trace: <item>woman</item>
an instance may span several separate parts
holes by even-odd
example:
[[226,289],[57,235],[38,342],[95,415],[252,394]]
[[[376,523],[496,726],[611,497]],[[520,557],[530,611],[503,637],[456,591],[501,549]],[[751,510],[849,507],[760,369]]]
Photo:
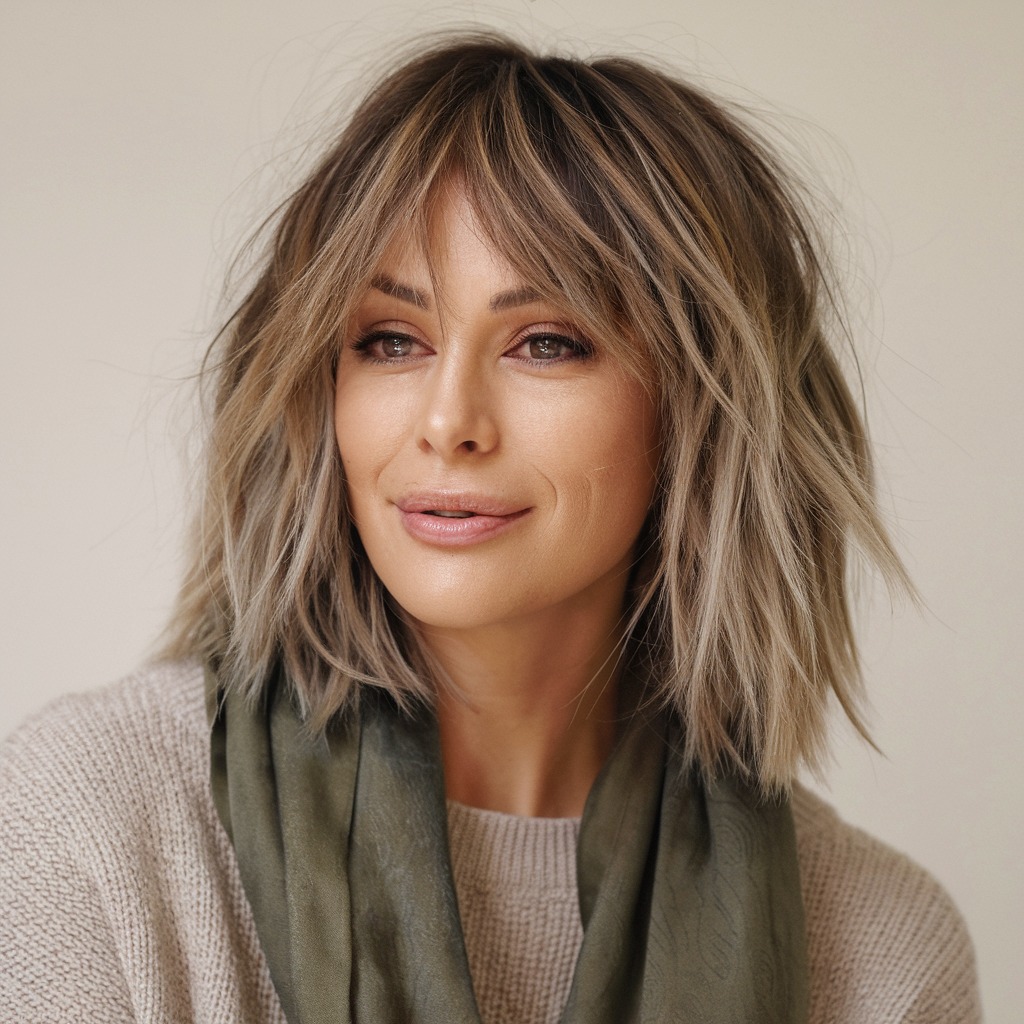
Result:
[[382,80],[280,215],[259,278],[212,349],[206,372],[215,389],[205,491],[167,661],[102,695],[65,702],[15,734],[4,757],[4,1008],[22,1019],[377,1021],[961,1021],[979,1018],[970,945],[954,907],[920,869],[848,826],[793,781],[799,764],[820,762],[830,695],[859,727],[856,655],[845,588],[849,545],[856,544],[895,582],[904,577],[874,508],[865,430],[837,365],[831,285],[797,190],[750,127],[702,93],[636,61],[540,58],[501,38],[469,36],[429,48]]

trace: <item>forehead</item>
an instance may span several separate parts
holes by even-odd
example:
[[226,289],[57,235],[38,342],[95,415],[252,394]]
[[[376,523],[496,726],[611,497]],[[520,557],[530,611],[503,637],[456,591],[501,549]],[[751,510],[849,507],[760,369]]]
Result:
[[493,241],[494,231],[488,231],[475,205],[462,185],[454,183],[437,188],[422,210],[411,216],[403,226],[397,229],[382,254],[379,263],[380,268],[402,271],[408,277],[429,278],[431,272],[441,268],[458,272],[487,273],[491,277],[520,278],[501,243]]
[[498,312],[528,303],[547,301],[564,307],[565,301],[561,294],[529,282],[528,277],[514,266],[502,246],[485,227],[475,206],[462,187],[451,187],[444,191],[421,219],[406,230],[397,232],[385,249],[368,283],[372,290],[427,310],[432,308],[434,296],[469,294],[484,295],[491,311]]

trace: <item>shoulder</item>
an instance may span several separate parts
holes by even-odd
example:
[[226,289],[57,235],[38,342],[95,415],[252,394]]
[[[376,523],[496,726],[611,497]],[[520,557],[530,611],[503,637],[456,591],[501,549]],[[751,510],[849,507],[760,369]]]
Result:
[[3,741],[2,748],[7,757],[40,738],[56,734],[66,738],[100,729],[115,733],[138,727],[147,728],[159,721],[203,722],[205,713],[202,665],[193,661],[153,662],[117,682],[96,690],[64,694],[28,718]]
[[195,662],[153,664],[114,685],[93,692],[63,696],[27,720],[0,745],[0,784],[9,800],[22,795],[35,801],[44,797],[62,806],[80,799],[94,805],[107,795],[113,808],[165,775],[172,766],[187,776],[204,769],[206,727],[202,668]]
[[0,746],[0,962],[0,1019],[37,1020],[282,1020],[228,839],[220,825],[209,793],[209,741],[201,666],[193,663],[156,664],[104,690],[61,698],[28,720]]
[[972,1022],[980,1019],[973,949],[962,916],[938,881],[909,858],[842,820],[827,803],[798,785],[792,799],[807,929],[811,976],[812,1020],[859,1020],[918,1022]]
[[4,844],[11,855],[32,850],[58,858],[64,852],[78,862],[96,863],[114,851],[157,847],[169,831],[212,829],[204,796],[207,789],[208,759],[202,669],[194,662],[152,665],[112,686],[89,693],[63,696],[30,718],[0,745],[0,817],[4,826]]

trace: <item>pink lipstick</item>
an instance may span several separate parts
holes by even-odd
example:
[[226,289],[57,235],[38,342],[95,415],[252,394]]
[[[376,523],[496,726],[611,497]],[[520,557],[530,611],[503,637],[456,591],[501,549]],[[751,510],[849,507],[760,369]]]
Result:
[[410,495],[396,502],[405,529],[415,539],[438,546],[464,546],[491,539],[510,528],[531,510],[512,503],[491,497],[446,491]]

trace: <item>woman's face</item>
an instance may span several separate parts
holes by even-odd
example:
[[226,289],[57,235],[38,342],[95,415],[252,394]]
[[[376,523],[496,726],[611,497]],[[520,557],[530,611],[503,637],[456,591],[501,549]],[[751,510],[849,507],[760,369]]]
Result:
[[413,618],[430,627],[463,629],[523,621],[541,614],[549,624],[570,623],[590,609],[621,609],[637,538],[651,504],[655,482],[657,431],[654,404],[641,385],[558,309],[538,299],[485,239],[470,204],[455,190],[433,220],[431,266],[423,252],[396,243],[384,258],[347,332],[337,374],[335,423],[351,512],[369,560],[390,593]]

